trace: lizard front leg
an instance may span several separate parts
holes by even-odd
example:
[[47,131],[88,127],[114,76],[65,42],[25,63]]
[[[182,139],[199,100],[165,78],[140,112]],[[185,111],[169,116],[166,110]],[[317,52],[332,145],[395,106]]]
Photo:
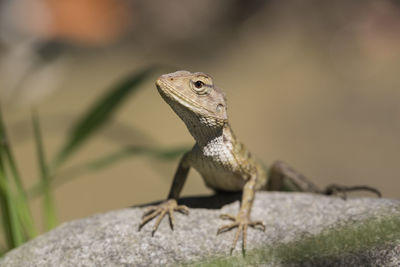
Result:
[[243,193],[242,198],[240,210],[236,217],[229,214],[222,214],[221,217],[223,219],[227,219],[233,221],[231,224],[224,225],[218,229],[217,234],[228,231],[234,228],[238,228],[237,229],[231,248],[230,252],[232,255],[232,252],[236,246],[238,240],[241,232],[242,234],[242,251],[244,255],[246,248],[247,230],[249,226],[254,228],[258,225],[264,232],[265,226],[262,221],[251,221],[250,216],[255,194],[256,176],[252,176],[246,183],[243,189]]
[[152,236],[157,231],[158,227],[162,220],[164,216],[168,214],[171,229],[173,230],[174,226],[174,219],[173,212],[177,211],[187,215],[189,213],[189,209],[186,206],[177,204],[177,200],[179,197],[180,193],[187,178],[190,167],[188,160],[189,152],[187,152],[182,158],[180,162],[174,177],[167,200],[158,205],[148,207],[145,211],[138,229],[140,231],[143,226],[150,221],[158,216],[152,231]]

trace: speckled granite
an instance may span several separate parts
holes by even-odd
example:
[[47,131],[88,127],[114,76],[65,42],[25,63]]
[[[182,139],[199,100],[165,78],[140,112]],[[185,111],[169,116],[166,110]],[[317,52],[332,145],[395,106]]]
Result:
[[[154,237],[151,237],[152,221],[139,232],[137,230],[142,214],[142,208],[128,208],[97,215],[66,223],[10,252],[0,259],[0,266],[151,266],[174,265],[201,261],[208,257],[227,255],[234,235],[233,231],[216,236],[217,228],[226,222],[218,218],[220,213],[236,213],[240,204],[236,202],[223,206],[222,211],[218,209],[191,208],[189,217],[176,212],[175,223],[175,230],[171,231],[167,219],[164,219]],[[275,193],[259,192],[256,197],[251,218],[264,221],[267,227],[265,233],[250,228],[248,234],[248,250],[263,247],[272,247],[280,243],[289,243],[305,235],[316,235],[327,229],[356,223],[369,218],[379,219],[384,214],[400,217],[400,201],[396,200],[369,198],[361,198],[345,200],[317,195],[297,193]],[[386,246],[377,248],[373,247],[355,254],[349,254],[308,262],[303,265],[372,266],[397,266],[400,262],[400,240],[392,240]],[[278,258],[271,262],[258,262],[262,265],[280,265]],[[240,256],[240,241],[233,256]]]

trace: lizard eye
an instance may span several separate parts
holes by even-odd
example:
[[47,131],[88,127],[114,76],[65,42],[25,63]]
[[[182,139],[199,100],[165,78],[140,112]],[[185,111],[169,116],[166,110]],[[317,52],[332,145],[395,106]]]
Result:
[[190,84],[191,88],[197,93],[195,94],[202,95],[208,95],[206,94],[210,93],[211,87],[207,84],[204,82],[200,80],[194,80],[196,81],[191,81]]
[[203,87],[204,86],[204,82],[203,82],[199,80],[194,83],[195,87],[199,89]]

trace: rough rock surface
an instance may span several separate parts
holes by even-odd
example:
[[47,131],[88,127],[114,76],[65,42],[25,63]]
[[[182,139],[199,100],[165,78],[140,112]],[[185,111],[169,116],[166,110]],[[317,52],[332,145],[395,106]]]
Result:
[[[154,222],[150,222],[138,233],[137,228],[142,216],[143,209],[139,207],[113,211],[66,223],[10,252],[0,259],[0,266],[159,266],[198,262],[208,257],[227,256],[234,235],[232,231],[216,236],[217,228],[226,222],[219,218],[219,214],[224,213],[236,214],[240,203],[236,201],[219,209],[191,208],[189,217],[175,212],[175,230],[171,231],[167,219],[164,219],[155,235],[151,238],[151,230]],[[339,198],[299,193],[274,193],[259,192],[256,197],[251,218],[264,221],[267,227],[265,233],[251,228],[248,233],[248,250],[291,242],[305,235],[316,235],[327,229],[345,225],[371,218],[379,218],[384,213],[400,217],[400,201],[396,200],[369,198],[362,198],[343,200]],[[400,240],[393,240],[386,246],[377,248],[373,247],[365,251],[345,255],[341,257],[336,256],[314,262],[302,263],[300,265],[343,266],[400,266]],[[188,199],[181,201],[193,207],[205,202],[218,203],[212,198]],[[265,266],[280,265],[278,258],[273,261],[258,263]],[[241,258],[241,241],[232,255]],[[224,200],[231,200],[238,196],[223,196]],[[221,200],[220,205],[225,203]]]

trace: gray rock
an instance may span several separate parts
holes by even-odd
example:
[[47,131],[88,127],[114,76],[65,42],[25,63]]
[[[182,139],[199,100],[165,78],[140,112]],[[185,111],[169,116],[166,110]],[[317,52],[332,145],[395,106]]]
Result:
[[157,266],[187,264],[203,265],[222,264],[234,265],[295,266],[400,266],[400,201],[396,200],[369,198],[362,198],[343,200],[339,198],[299,193],[258,192],[256,197],[251,217],[256,220],[263,220],[267,227],[265,233],[249,227],[246,258],[242,256],[240,241],[232,256],[229,256],[229,249],[234,236],[234,231],[226,232],[216,237],[217,228],[226,222],[219,218],[219,214],[224,213],[236,214],[240,204],[236,202],[223,206],[221,210],[215,208],[239,197],[235,195],[217,197],[184,199],[185,204],[198,207],[202,203],[215,209],[191,208],[189,217],[175,212],[175,230],[171,231],[168,220],[164,219],[155,235],[151,238],[151,230],[154,222],[149,222],[139,233],[137,229],[144,210],[140,207],[117,210],[66,223],[47,233],[40,236],[5,255],[0,261],[0,266]]

